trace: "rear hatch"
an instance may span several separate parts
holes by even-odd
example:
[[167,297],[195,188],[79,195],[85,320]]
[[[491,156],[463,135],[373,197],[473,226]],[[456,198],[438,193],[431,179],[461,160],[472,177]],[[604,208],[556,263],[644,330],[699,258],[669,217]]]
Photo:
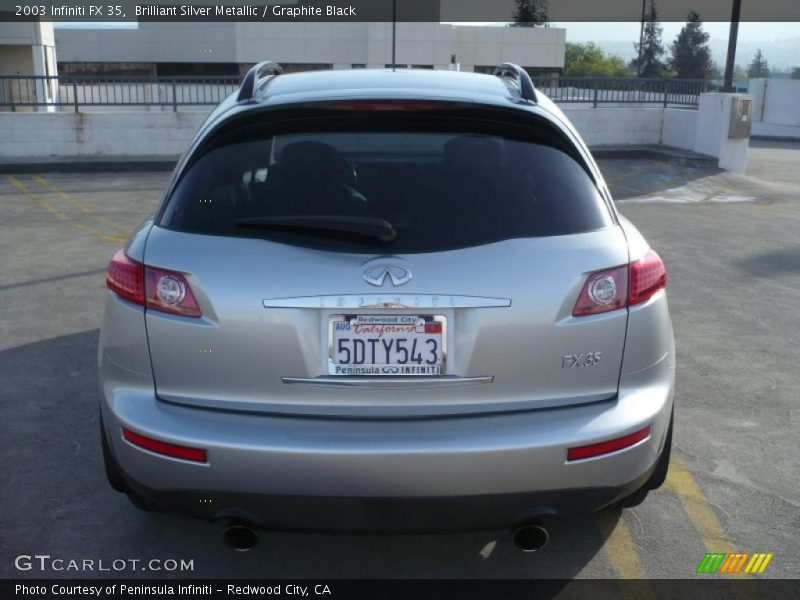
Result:
[[487,114],[475,119],[475,110],[437,110],[428,103],[418,111],[409,108],[371,113],[331,110],[303,120],[270,118],[257,127],[233,128],[201,149],[187,167],[146,242],[145,264],[183,275],[203,316],[195,317],[148,309],[145,318],[158,395],[168,401],[223,409],[349,416],[410,416],[512,410],[585,403],[612,397],[617,391],[627,320],[627,309],[575,317],[573,311],[589,274],[628,264],[627,241],[577,154],[548,126],[536,120],[524,127]]

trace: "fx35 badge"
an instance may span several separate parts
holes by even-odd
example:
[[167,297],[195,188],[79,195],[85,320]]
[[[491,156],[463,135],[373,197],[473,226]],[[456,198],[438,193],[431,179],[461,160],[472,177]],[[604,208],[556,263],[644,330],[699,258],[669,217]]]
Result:
[[589,367],[598,364],[600,360],[601,352],[591,352],[587,353],[583,353],[575,355],[574,354],[564,355],[562,361],[562,368],[572,368]]

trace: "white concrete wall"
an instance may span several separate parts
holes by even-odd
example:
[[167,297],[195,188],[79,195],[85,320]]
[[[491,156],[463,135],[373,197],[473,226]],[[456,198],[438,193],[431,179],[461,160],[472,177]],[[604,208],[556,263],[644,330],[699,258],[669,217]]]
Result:
[[753,114],[753,135],[757,135],[769,137],[787,137],[800,139],[800,80],[782,79],[754,79],[749,82],[748,91],[753,97],[754,101]]
[[[209,112],[204,110],[179,112],[111,112],[30,114],[26,113],[0,113],[0,158],[104,156],[176,156],[181,154]],[[721,167],[736,170],[743,170],[748,140],[727,140],[731,95],[709,94],[701,96],[701,111],[655,108],[588,108],[561,106],[563,110],[590,146],[613,145],[649,145],[662,143],[719,157]]]
[[800,126],[791,126],[787,125],[761,122],[754,122],[752,126],[752,136],[756,136],[766,138],[785,138],[793,140],[800,140]]
[[660,139],[663,113],[663,108],[600,108],[596,109],[588,108],[574,108],[569,105],[560,105],[561,109],[572,122],[589,146],[626,144],[631,145],[641,145],[658,144]]
[[182,153],[206,117],[207,112],[147,113],[126,112],[122,113],[0,113],[0,158],[40,157],[119,156],[176,156]]
[[[208,113],[203,111],[160,112],[115,112],[57,113],[34,115],[15,113],[0,114],[0,157],[93,156],[118,156],[177,155],[181,153]],[[644,144],[657,144],[660,138],[663,108],[568,108],[563,110],[573,122],[589,145]]]
[[752,99],[750,95],[742,94],[709,93],[700,95],[694,150],[701,153],[718,157],[720,168],[742,173],[746,172],[747,149],[749,145],[749,138],[741,139],[729,139],[730,120],[732,103],[734,99]]
[[698,110],[679,109],[669,108],[664,111],[660,142],[665,145],[678,148],[690,150],[695,150],[695,143],[698,114]]

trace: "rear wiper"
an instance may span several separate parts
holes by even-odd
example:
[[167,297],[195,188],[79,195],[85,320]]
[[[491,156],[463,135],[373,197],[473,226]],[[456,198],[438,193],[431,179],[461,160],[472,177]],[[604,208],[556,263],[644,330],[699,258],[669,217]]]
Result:
[[327,215],[295,215],[289,216],[242,218],[234,220],[235,226],[264,229],[280,228],[304,230],[310,232],[344,232],[377,239],[382,242],[387,243],[394,241],[397,234],[393,225],[384,219],[353,216]]

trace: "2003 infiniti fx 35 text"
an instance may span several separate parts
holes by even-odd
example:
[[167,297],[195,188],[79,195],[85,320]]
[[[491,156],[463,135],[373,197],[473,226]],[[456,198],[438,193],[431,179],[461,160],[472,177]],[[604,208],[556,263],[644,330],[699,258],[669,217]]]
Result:
[[536,519],[592,511],[614,503],[636,505],[665,479],[670,453],[675,362],[664,265],[633,225],[618,215],[600,172],[580,136],[558,108],[534,89],[526,72],[514,65],[500,65],[492,75],[453,72],[361,70],[280,75],[278,65],[263,62],[248,73],[240,89],[209,116],[176,168],[159,209],[110,260],[99,359],[103,439],[108,478],[139,507],[182,511],[209,518],[235,520],[227,541],[242,549],[254,544],[256,527],[298,530],[423,531],[516,526],[516,543],[529,550],[543,546],[547,535]]

